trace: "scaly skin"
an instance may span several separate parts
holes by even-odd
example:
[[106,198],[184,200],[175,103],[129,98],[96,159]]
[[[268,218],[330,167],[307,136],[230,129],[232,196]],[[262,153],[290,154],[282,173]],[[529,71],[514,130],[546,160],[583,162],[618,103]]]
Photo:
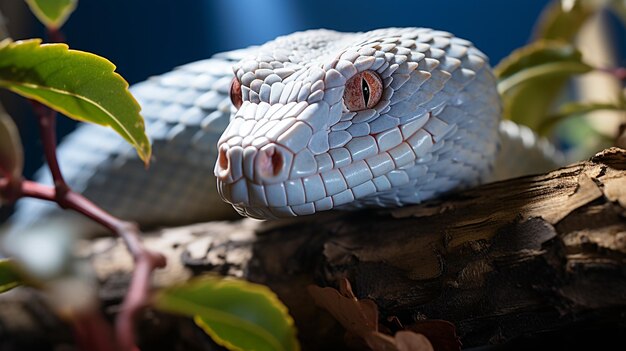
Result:
[[[418,203],[454,189],[476,185],[490,175],[498,144],[498,126],[501,110],[495,79],[484,55],[470,43],[444,32],[415,28],[390,28],[355,34],[320,30],[293,34],[266,44],[236,65],[234,71],[243,88],[243,104],[218,142],[220,154],[216,169],[220,194],[242,214],[257,218],[285,217],[310,214],[339,207],[396,206]],[[355,113],[348,110],[343,99],[346,81],[358,73],[367,70],[378,73],[384,86],[382,99],[373,107]]]
[[[495,80],[485,56],[469,42],[444,32],[415,28],[392,28],[363,33],[341,33],[324,30],[302,32],[279,38],[262,46],[217,55],[210,59],[192,63],[134,86],[131,90],[142,106],[155,157],[147,172],[132,149],[114,133],[97,126],[83,125],[64,140],[59,149],[60,164],[70,185],[118,217],[136,221],[145,226],[187,223],[222,218],[231,213],[215,190],[217,181],[220,194],[242,214],[258,218],[269,218],[302,215],[337,208],[356,208],[366,206],[398,206],[421,202],[452,190],[472,186],[496,176],[502,178],[533,170],[523,169],[509,172],[503,167],[494,174],[494,163],[502,135],[508,150],[535,149],[536,141],[522,143],[516,128],[505,128],[504,134],[498,131],[501,111]],[[384,81],[382,100],[371,109],[354,113],[347,110],[342,100],[346,79],[363,70],[376,70]],[[20,202],[15,222],[26,222],[50,212],[44,203],[29,200]],[[243,86],[243,105],[238,110],[233,107],[228,95],[234,72]],[[269,162],[274,154],[280,155],[280,164]],[[39,178],[50,181],[47,173],[42,171]],[[538,158],[546,159],[545,144]]]

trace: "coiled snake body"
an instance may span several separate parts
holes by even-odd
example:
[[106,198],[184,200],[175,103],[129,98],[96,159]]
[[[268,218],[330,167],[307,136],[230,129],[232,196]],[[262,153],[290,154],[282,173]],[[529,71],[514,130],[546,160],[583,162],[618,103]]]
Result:
[[[372,206],[392,207],[422,202],[455,189],[469,187],[491,179],[536,171],[550,166],[548,147],[537,142],[533,134],[512,124],[500,124],[501,108],[495,80],[486,56],[469,42],[445,32],[422,28],[390,28],[361,33],[342,33],[326,30],[312,30],[281,37],[262,46],[224,53],[180,68],[136,85],[131,90],[142,106],[155,157],[147,172],[130,146],[106,129],[84,124],[65,139],[58,150],[61,165],[70,185],[114,214],[146,225],[182,223],[220,218],[229,212],[220,197],[232,204],[239,213],[256,218],[292,217],[333,209]],[[23,222],[47,211],[41,202],[23,201],[15,217]],[[508,152],[502,158],[519,169],[496,161],[500,148]],[[539,168],[527,169],[526,164]]]

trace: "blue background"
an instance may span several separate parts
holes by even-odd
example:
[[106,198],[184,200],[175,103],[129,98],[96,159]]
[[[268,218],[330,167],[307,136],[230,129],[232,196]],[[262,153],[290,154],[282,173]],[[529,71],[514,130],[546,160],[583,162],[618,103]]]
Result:
[[[111,0],[104,1],[80,0],[77,9],[63,29],[71,48],[94,52],[109,59],[117,65],[119,71],[131,84],[170,70],[175,66],[210,56],[214,53],[261,43],[291,32],[314,28],[328,28],[343,31],[363,31],[375,28],[394,26],[422,26],[446,30],[472,41],[489,56],[494,64],[513,50],[528,41],[535,21],[548,0],[479,0],[418,1],[396,0],[391,1],[327,0],[308,1],[278,0]],[[41,149],[37,136],[37,129],[26,102],[3,93],[2,97],[13,117],[17,119],[26,147],[26,176],[30,175],[42,163]],[[45,36],[42,27],[29,12],[23,1],[14,0],[9,3],[3,0],[0,7],[12,21],[11,31],[15,39]],[[74,122],[62,117],[59,121],[59,131],[62,136],[73,128]]]

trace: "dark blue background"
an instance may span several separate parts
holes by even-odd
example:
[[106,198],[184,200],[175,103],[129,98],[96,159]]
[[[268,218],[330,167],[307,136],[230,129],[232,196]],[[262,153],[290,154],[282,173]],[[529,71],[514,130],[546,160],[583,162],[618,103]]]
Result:
[[[109,59],[117,65],[118,71],[132,84],[150,76],[168,71],[178,65],[208,57],[214,53],[261,43],[280,35],[311,28],[327,28],[345,31],[361,31],[388,26],[423,26],[446,30],[472,41],[489,56],[494,64],[513,50],[527,42],[534,22],[547,0],[489,0],[473,1],[463,0],[431,1],[383,0],[376,1],[350,0],[328,0],[306,1],[282,0],[117,0],[99,1],[81,0],[77,9],[63,29],[72,48],[93,52]],[[26,148],[26,175],[30,176],[41,163],[41,149],[37,137],[37,128],[29,112],[29,105],[19,99],[9,98],[8,107],[11,114],[18,120]],[[14,39],[44,36],[43,28],[28,11],[23,1],[12,1],[10,5],[3,2],[0,7],[13,21],[12,32]],[[65,134],[73,128],[73,122],[64,118],[59,120],[59,134]]]

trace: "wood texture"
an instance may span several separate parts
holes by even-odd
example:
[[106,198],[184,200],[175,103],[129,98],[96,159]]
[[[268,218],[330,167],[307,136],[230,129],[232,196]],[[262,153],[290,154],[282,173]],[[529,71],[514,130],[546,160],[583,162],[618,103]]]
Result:
[[[264,222],[247,219],[231,222],[215,222],[161,230],[146,237],[148,246],[168,254],[168,267],[155,276],[155,287],[167,285],[209,272],[239,277],[269,285],[288,306],[297,323],[304,349],[341,349],[343,330],[328,314],[315,306],[306,289],[307,285],[334,286],[339,278],[348,278],[357,297],[373,299],[380,309],[382,324],[391,316],[396,316],[405,324],[424,319],[445,319],[455,324],[465,346],[501,343],[521,335],[535,334],[576,325],[584,328],[623,327],[626,321],[626,163],[626,150],[611,148],[589,160],[548,173],[489,184],[452,195],[445,199],[416,206],[384,211],[334,212],[285,221]],[[101,283],[101,297],[107,306],[114,306],[125,291],[131,265],[130,258],[118,240],[101,239],[88,244],[88,251]],[[165,332],[151,338],[150,327],[167,325],[175,329],[183,325],[166,316],[146,318],[146,342],[156,345]]]

